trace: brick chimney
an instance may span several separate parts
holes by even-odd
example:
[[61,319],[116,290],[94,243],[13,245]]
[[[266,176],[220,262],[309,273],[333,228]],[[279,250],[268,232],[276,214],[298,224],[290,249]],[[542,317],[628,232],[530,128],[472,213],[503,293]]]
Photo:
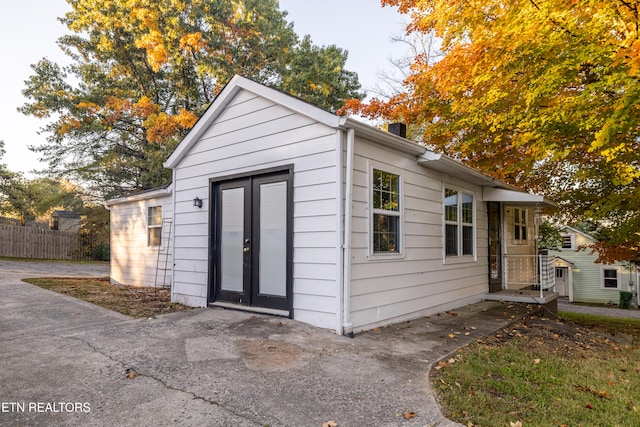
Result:
[[388,132],[394,134],[403,138],[406,138],[406,125],[403,123],[392,123],[388,125]]

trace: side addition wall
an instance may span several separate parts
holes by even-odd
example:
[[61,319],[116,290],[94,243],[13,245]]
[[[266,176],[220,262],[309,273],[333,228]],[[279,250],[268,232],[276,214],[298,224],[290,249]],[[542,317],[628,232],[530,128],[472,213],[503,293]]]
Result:
[[166,223],[162,231],[161,246],[150,246],[148,240],[148,207],[161,206],[163,219],[171,219],[173,207],[170,194],[161,197],[118,203],[110,206],[111,224],[111,280],[115,283],[136,286],[163,286],[167,287],[171,285],[171,271],[156,271],[159,254],[161,258],[162,267],[167,256],[167,266],[171,268],[171,239],[169,235],[169,227]]

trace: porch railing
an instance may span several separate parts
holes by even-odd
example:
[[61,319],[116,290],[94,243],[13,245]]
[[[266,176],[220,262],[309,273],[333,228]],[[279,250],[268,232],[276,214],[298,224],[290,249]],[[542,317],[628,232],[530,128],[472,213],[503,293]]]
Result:
[[554,258],[544,254],[538,255],[503,255],[504,276],[503,279],[505,289],[516,288],[522,288],[531,286],[535,289],[539,289],[542,297],[542,291],[552,288],[555,284],[555,271]]

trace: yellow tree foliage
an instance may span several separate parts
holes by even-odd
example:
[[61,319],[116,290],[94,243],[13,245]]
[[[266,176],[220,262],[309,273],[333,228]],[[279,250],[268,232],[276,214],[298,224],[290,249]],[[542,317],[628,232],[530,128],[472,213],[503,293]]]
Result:
[[345,110],[392,121],[404,121],[419,132],[413,136],[497,177],[546,194],[563,202],[563,212],[602,221],[611,242],[637,241],[640,228],[640,198],[637,192],[640,172],[640,2],[632,0],[380,0],[383,5],[396,7],[411,17],[407,31],[433,35],[441,40],[442,59],[434,63],[422,55],[416,57],[404,85],[404,91],[391,99],[375,100],[368,103],[351,102]]
[[[58,43],[71,61],[71,66],[61,67],[45,58],[32,67],[35,72],[26,82],[24,94],[29,101],[21,109],[23,113],[52,120],[43,130],[49,132],[48,143],[36,149],[49,164],[51,173],[73,175],[91,184],[97,194],[111,197],[166,184],[172,175],[161,166],[163,162],[231,77],[236,74],[269,84],[335,111],[349,98],[361,98],[357,76],[345,70],[346,52],[334,47],[317,48],[306,38],[300,41],[275,0],[67,0],[72,10],[61,20],[72,33],[59,38]],[[310,78],[300,71],[301,59],[316,64],[330,63],[331,67],[313,74]]]

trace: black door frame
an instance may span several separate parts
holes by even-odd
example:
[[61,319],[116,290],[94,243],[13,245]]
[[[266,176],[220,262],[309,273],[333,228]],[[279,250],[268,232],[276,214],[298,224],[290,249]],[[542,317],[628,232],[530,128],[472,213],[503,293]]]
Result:
[[[494,293],[502,290],[503,268],[504,268],[502,260],[502,241],[503,237],[501,208],[502,208],[501,202],[487,202],[488,246],[488,269],[489,293]],[[492,247],[491,249],[492,241],[491,227],[492,221],[496,221],[498,238],[497,241],[497,250],[496,259],[498,274],[498,278],[492,278]]]
[[[220,300],[238,305],[238,308],[249,307],[260,307],[288,311],[289,318],[293,318],[293,177],[293,165],[288,165],[283,167],[271,168],[240,174],[236,174],[214,179],[209,182],[211,206],[209,225],[209,271],[208,302],[212,303]],[[259,235],[256,231],[260,229],[259,218],[259,185],[270,182],[286,182],[287,189],[286,248],[286,297],[279,297],[259,294],[259,274],[252,274],[258,271],[259,261]],[[249,250],[243,253],[243,292],[221,291],[220,286],[220,271],[218,267],[221,255],[218,246],[218,237],[220,233],[220,226],[221,204],[219,200],[220,190],[225,189],[245,187],[245,216],[244,221],[245,235],[243,239]]]

